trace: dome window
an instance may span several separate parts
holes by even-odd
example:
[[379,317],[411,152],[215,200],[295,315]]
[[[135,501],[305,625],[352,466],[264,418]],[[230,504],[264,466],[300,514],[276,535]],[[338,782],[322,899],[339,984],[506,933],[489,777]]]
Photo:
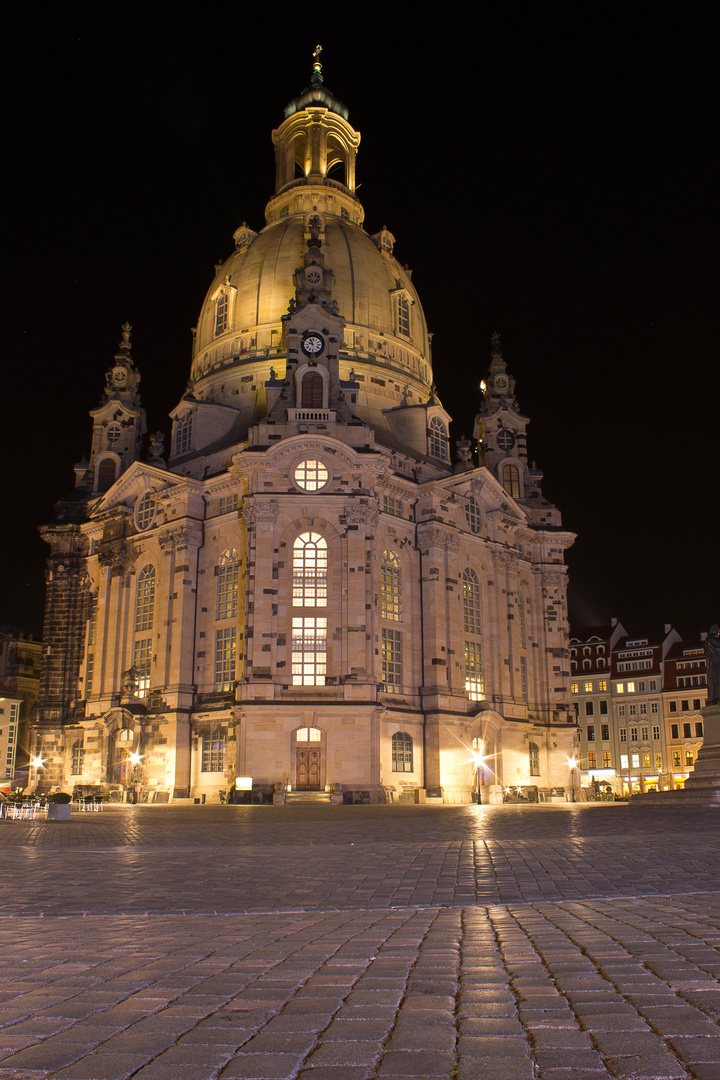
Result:
[[157,504],[154,496],[152,492],[146,492],[137,502],[135,510],[135,519],[136,527],[141,531],[148,529],[155,519]]
[[226,331],[228,327],[228,297],[227,293],[222,293],[218,298],[216,302],[215,321],[215,328],[214,335],[218,336]]
[[294,473],[294,479],[298,487],[306,491],[317,491],[324,487],[328,480],[329,476],[328,471],[324,464],[320,461],[312,459],[305,459],[296,466]]
[[430,421],[428,433],[429,449],[428,451],[430,455],[443,461],[448,461],[447,430],[446,426],[440,418],[435,415]]
[[187,413],[177,420],[175,434],[175,454],[178,455],[185,453],[191,449],[193,415],[192,411]]
[[406,337],[410,337],[410,304],[406,296],[397,296],[397,329],[398,333]]
[[505,489],[513,498],[520,498],[520,484],[519,471],[516,465],[506,464],[502,468],[502,482]]

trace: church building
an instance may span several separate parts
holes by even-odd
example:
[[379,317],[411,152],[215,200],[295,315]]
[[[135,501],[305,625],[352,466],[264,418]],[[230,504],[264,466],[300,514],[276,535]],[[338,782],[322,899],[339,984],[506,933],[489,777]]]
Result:
[[187,392],[173,411],[169,453],[159,432],[148,439],[127,324],[93,416],[91,456],[76,466],[76,491],[58,504],[56,521],[40,530],[49,545],[43,666],[34,745],[37,786],[151,802],[219,798],[220,791],[251,790],[254,801],[282,801],[301,791],[344,803],[441,799],[501,801],[503,790],[569,788],[578,729],[570,706],[565,550],[574,539],[541,491],[541,473],[528,463],[525,418],[495,335],[474,435],[457,441],[457,464],[451,463],[450,422],[435,385],[428,328],[410,273],[395,259],[392,233],[365,231],[355,172],[360,135],[349,123],[347,108],[326,89],[317,55],[310,86],[286,107],[284,120],[273,133],[276,161],[275,191],[259,234],[244,224],[234,233],[234,251],[216,271],[199,315]]

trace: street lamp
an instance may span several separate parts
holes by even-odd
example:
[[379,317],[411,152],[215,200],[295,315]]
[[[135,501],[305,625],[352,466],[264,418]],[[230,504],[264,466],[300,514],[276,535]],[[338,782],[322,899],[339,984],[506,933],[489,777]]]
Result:
[[138,789],[140,777],[139,774],[142,755],[136,752],[132,752],[130,755],[130,759],[133,769],[133,803],[137,805],[138,799]]
[[578,763],[576,758],[574,757],[567,759],[567,764],[570,771],[571,797],[572,803],[576,802],[576,794],[575,790],[576,786],[575,784],[576,768]]
[[481,740],[479,750],[471,750],[472,757],[474,764],[476,775],[477,792],[476,801],[479,806],[482,802],[481,793],[481,770],[484,758],[483,755],[483,744]]
[[33,786],[33,792],[36,792],[38,781],[38,770],[43,767],[43,758],[38,754],[36,755],[31,755],[30,762],[31,766],[35,769],[35,778]]

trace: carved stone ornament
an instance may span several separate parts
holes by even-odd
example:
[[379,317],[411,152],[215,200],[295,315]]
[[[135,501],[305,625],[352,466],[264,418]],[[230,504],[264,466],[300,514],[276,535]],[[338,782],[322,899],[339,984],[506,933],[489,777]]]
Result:
[[543,587],[548,590],[553,589],[565,589],[567,582],[567,575],[566,570],[558,570],[544,573],[543,578]]
[[344,510],[344,515],[348,524],[357,525],[363,524],[371,527],[376,525],[379,517],[379,513],[376,505],[359,504],[347,504]]
[[431,550],[446,550],[451,553],[456,553],[459,549],[459,543],[451,534],[439,529],[429,529],[418,534],[418,543],[422,554],[426,554]]
[[496,570],[503,569],[510,571],[516,571],[518,568],[518,557],[517,553],[510,551],[505,551],[493,550],[492,555],[493,565]]
[[276,500],[257,500],[253,498],[244,500],[241,509],[243,520],[248,528],[254,527],[257,532],[266,533],[272,532],[278,512],[278,505]]
[[166,555],[172,551],[181,552],[185,550],[189,547],[199,546],[201,537],[198,530],[183,526],[164,533],[159,536],[159,543],[161,548]]
[[114,574],[122,573],[126,562],[127,554],[125,543],[123,543],[106,547],[98,548],[98,562],[105,573],[110,572]]

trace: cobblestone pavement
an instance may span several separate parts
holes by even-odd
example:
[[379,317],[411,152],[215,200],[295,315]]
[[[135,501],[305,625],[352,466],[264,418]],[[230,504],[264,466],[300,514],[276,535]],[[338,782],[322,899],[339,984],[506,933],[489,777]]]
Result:
[[387,1080],[416,1077],[458,1080],[593,1080],[620,1078],[720,1080],[720,849],[717,810],[665,811],[624,806],[478,807],[119,807],[64,823],[0,821],[1,868],[0,1080],[241,1080]]

